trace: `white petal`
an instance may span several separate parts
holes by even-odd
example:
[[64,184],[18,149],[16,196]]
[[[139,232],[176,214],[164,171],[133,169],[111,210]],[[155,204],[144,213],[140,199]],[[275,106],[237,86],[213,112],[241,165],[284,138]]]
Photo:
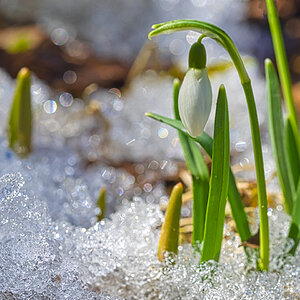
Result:
[[187,72],[184,78],[179,94],[179,111],[181,119],[185,127],[191,136],[195,137],[201,135],[209,117],[211,109],[212,101],[212,94],[211,85],[208,77],[206,68],[201,70],[192,68],[190,68]]

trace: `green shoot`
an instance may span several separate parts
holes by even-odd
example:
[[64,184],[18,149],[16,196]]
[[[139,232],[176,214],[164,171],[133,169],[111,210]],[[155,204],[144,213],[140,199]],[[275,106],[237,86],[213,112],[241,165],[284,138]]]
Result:
[[30,72],[28,68],[22,68],[19,72],[17,77],[16,84],[16,88],[11,108],[10,115],[8,123],[8,134],[9,144],[10,148],[14,150],[18,155],[23,156],[28,155],[31,151],[32,122],[31,101],[31,93]]
[[[234,176],[230,169],[229,182],[228,197],[233,217],[236,224],[236,227],[242,241],[247,241],[251,236],[249,225],[242,201],[242,199],[237,188]],[[172,119],[165,117],[159,115],[154,113],[146,113],[146,116],[158,121],[166,124],[174,128],[180,132],[184,135],[190,137],[188,133],[185,130],[183,125],[181,121]],[[203,148],[210,158],[212,157],[212,149],[213,141],[211,137],[207,134],[204,131],[201,136],[192,139],[198,143]]]
[[179,229],[179,225],[181,213],[182,196],[183,188],[182,184],[178,182],[178,184],[174,186],[173,190],[172,190],[168,206],[165,216],[165,220],[162,226],[161,231],[158,250],[158,258],[160,261],[164,261],[166,253],[170,253],[177,254],[178,249]]
[[30,36],[28,36],[24,34],[19,34],[19,35],[11,39],[5,48],[6,52],[10,54],[16,54],[28,51],[29,50],[32,48],[32,42]]
[[225,207],[228,190],[229,177],[230,155],[229,125],[228,108],[226,94],[224,86],[220,86],[216,109],[214,131],[212,162],[211,176],[209,194],[206,217],[205,226],[203,246],[201,258],[201,263],[212,259],[218,261],[223,238],[223,230],[225,215]]
[[278,178],[279,178],[285,201],[285,208],[288,214],[292,214],[293,204],[293,199],[295,192],[295,184],[292,176],[291,167],[288,160],[287,153],[284,142],[284,126],[281,103],[281,99],[279,83],[277,77],[276,73],[271,60],[267,59],[265,61],[265,67],[267,86],[268,113],[269,129],[271,142],[277,167]]
[[106,210],[106,192],[107,192],[105,187],[104,187],[100,189],[99,195],[97,201],[97,206],[100,210],[100,212],[97,218],[98,218],[98,221],[100,221],[104,218]]
[[[192,242],[196,249],[199,242],[202,242],[204,234],[204,228],[209,186],[209,173],[202,154],[200,150],[193,140],[190,137],[186,136],[179,131],[178,130],[178,135],[183,149],[186,162],[187,166],[192,174],[193,188],[193,229]],[[174,102],[174,114],[176,119],[180,121],[180,117],[178,107],[178,98],[180,83],[178,79],[174,79],[174,90],[173,94]]]

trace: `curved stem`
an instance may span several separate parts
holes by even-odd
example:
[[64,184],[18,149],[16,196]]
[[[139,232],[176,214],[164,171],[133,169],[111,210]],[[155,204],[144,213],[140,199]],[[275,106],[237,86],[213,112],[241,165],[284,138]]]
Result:
[[255,102],[251,82],[240,55],[236,47],[230,37],[222,30],[216,26],[211,24],[195,20],[178,20],[155,25],[153,26],[154,30],[149,34],[149,38],[156,35],[163,34],[167,34],[179,31],[191,30],[199,32],[217,41],[229,54],[238,72],[245,95],[247,103],[251,128],[253,147],[255,160],[257,183],[259,208],[260,214],[260,263],[261,269],[266,270],[268,269],[269,261],[269,234],[267,210],[267,200],[265,179],[260,135],[259,126]]
[[264,173],[263,160],[258,120],[255,102],[250,80],[249,82],[242,84],[246,98],[248,107],[252,136],[253,147],[255,160],[257,182],[258,198],[259,203],[260,221],[260,251],[261,267],[264,271],[268,269],[269,259],[269,232],[267,211],[268,207],[266,192],[265,176]]

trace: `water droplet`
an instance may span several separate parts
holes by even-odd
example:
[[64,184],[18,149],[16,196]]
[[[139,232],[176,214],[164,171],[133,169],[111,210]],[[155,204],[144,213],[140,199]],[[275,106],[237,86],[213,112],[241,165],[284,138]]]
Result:
[[153,170],[157,170],[160,166],[158,162],[156,160],[152,160],[148,165],[148,168]]
[[129,141],[125,144],[127,145],[129,145],[134,142],[135,142],[135,139],[133,139]]
[[121,98],[121,91],[118,89],[116,88],[112,88],[108,90],[108,92],[118,97],[119,98]]
[[186,36],[186,38],[187,42],[191,45],[195,43],[195,41],[196,43],[198,39],[200,35],[200,34],[194,31],[189,31]]
[[63,107],[70,107],[73,103],[73,96],[69,93],[65,92],[61,94],[59,98],[59,101]]
[[249,164],[249,159],[247,158],[242,158],[240,161],[240,166],[243,167]]
[[168,161],[167,160],[163,160],[162,162],[161,160],[161,169],[163,170],[166,166],[168,163]]
[[117,99],[113,101],[113,109],[116,111],[122,111],[122,110],[124,106],[124,104],[122,100]]
[[57,28],[52,31],[50,36],[53,43],[58,46],[61,46],[66,44],[69,38],[69,35],[67,31],[63,28]]
[[167,137],[168,135],[168,129],[162,127],[158,129],[158,136],[163,139]]
[[51,114],[55,113],[57,109],[57,105],[55,101],[53,100],[48,100],[43,104],[43,108],[46,113]]
[[63,79],[66,84],[72,84],[76,82],[77,80],[77,75],[74,71],[70,70],[66,71],[63,75]]
[[136,170],[137,174],[143,174],[145,170],[145,168],[143,164],[137,164],[135,167],[135,172]]
[[181,55],[185,52],[186,48],[185,42],[179,39],[175,39],[173,40],[172,40],[169,46],[169,48],[170,52],[174,55]]
[[150,191],[151,193],[152,187],[153,186],[149,183],[144,184],[144,188],[143,186],[144,191],[149,193]]
[[237,152],[243,152],[245,151],[247,147],[247,143],[244,141],[239,141],[241,142],[237,142],[235,145],[235,148]]
[[124,189],[122,187],[118,187],[117,192],[119,196],[122,196],[124,193]]
[[34,95],[38,95],[40,94],[42,90],[41,86],[37,84],[33,84],[31,87],[31,91]]

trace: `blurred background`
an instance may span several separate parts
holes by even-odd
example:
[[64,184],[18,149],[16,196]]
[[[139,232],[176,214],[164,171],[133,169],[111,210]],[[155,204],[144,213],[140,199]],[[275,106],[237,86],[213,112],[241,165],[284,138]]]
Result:
[[[179,34],[169,37],[157,38],[152,44],[146,39],[152,24],[173,19],[186,18],[198,19],[214,23],[222,27],[230,34],[242,53],[252,55],[258,59],[260,66],[265,57],[273,57],[273,53],[266,16],[264,0],[209,0],[115,0],[111,1],[97,0],[25,0],[0,0],[0,66],[14,78],[21,67],[26,65],[41,79],[56,91],[66,91],[79,98],[87,86],[93,83],[106,88],[121,88],[135,72],[151,68],[170,71],[176,64],[180,64],[187,55],[189,46],[197,38],[191,33]],[[300,21],[299,16],[300,0],[276,0],[286,41],[289,60],[295,84],[300,80],[300,58],[299,51]],[[225,55],[209,45],[209,63]],[[139,61],[138,71],[134,64],[138,57]]]
[[[183,78],[187,65],[187,57],[190,46],[196,41],[199,35],[192,31],[157,37],[150,41],[146,38],[152,24],[182,18],[203,20],[220,26],[230,35],[240,51],[251,76],[257,101],[262,138],[266,140],[266,114],[263,60],[267,57],[274,58],[272,44],[267,21],[265,4],[263,0],[111,0],[0,0],[0,79],[2,91],[7,89],[9,78],[14,79],[21,67],[28,66],[34,75],[32,90],[36,113],[35,119],[40,120],[37,128],[39,139],[54,143],[48,136],[57,133],[84,157],[87,165],[101,160],[115,166],[129,162],[155,161],[164,166],[164,161],[183,159],[175,131],[143,117],[146,110],[172,116],[172,81],[174,77]],[[234,163],[249,164],[253,161],[249,126],[244,120],[248,119],[243,93],[236,73],[226,52],[211,39],[203,39],[208,55],[208,67],[215,93],[219,84],[224,83],[229,92],[231,127],[231,142]],[[295,101],[300,112],[300,0],[277,0],[276,2],[282,24],[292,77]],[[206,131],[213,132],[213,112]],[[5,116],[9,107],[9,103],[1,108]],[[60,139],[55,138],[55,143],[59,143]]]

